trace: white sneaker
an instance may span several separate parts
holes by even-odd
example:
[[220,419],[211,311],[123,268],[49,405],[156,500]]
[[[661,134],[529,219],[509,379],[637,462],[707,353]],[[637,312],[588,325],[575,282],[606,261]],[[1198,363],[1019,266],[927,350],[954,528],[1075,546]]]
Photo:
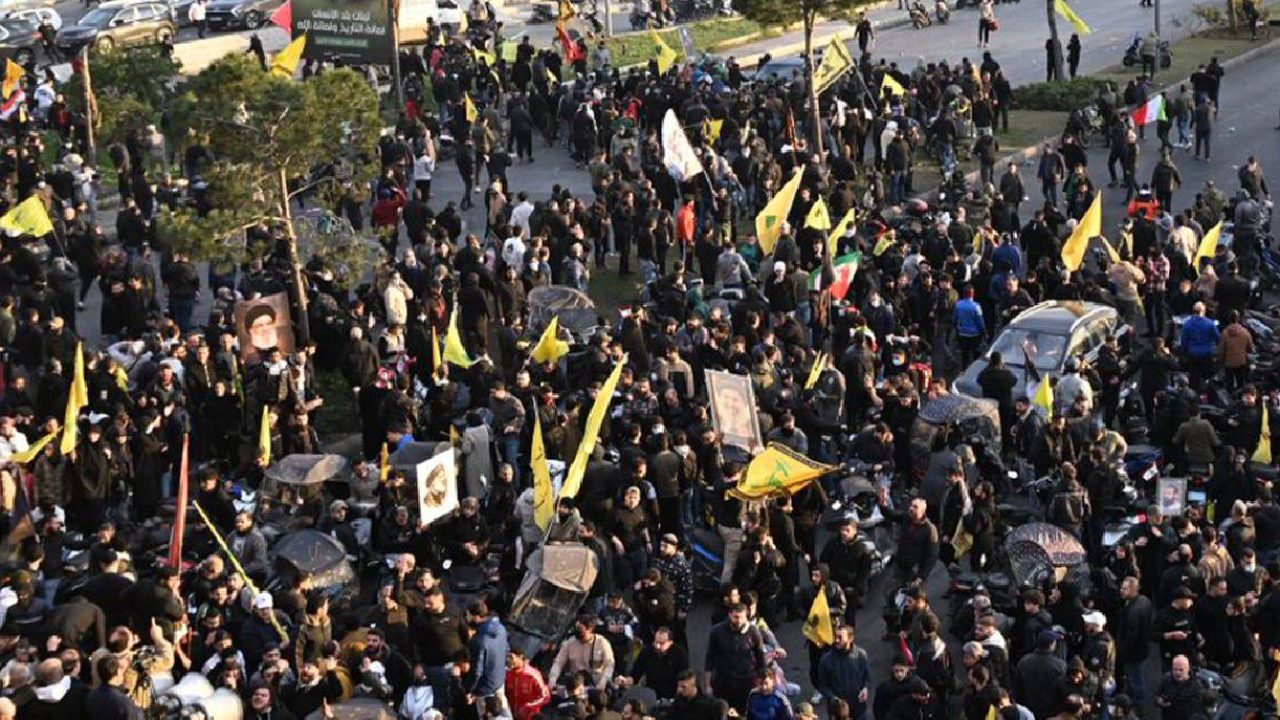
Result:
[[819,692],[815,691],[809,700],[810,704],[815,705],[821,704],[823,700],[823,695]]

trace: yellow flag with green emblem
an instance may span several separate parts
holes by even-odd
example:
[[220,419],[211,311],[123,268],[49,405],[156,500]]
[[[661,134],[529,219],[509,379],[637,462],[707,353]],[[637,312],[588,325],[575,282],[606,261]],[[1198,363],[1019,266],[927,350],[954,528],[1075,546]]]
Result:
[[1049,376],[1046,375],[1042,377],[1041,382],[1032,399],[1032,405],[1045,409],[1047,419],[1052,419],[1053,415],[1054,395]]
[[534,518],[538,527],[545,532],[555,514],[555,504],[554,491],[548,466],[540,420],[535,411],[530,461],[533,474],[534,501]]
[[822,475],[838,468],[814,461],[779,443],[772,443],[751,461],[743,478],[729,493],[742,500],[753,500],[794,494]]
[[881,89],[887,88],[891,90],[894,95],[901,97],[906,95],[906,89],[893,76],[886,72],[883,76],[881,83]]
[[822,61],[814,75],[814,85],[815,93],[819,94],[832,85],[846,72],[854,65],[847,47],[838,36],[832,39],[823,55]]
[[818,647],[825,647],[834,644],[834,624],[832,620],[829,603],[824,588],[819,588],[809,610],[805,623],[802,629],[803,635]]
[[607,412],[627,360],[625,355],[616,365],[602,386],[594,401],[588,417],[578,449],[565,477],[560,493],[562,497],[575,497],[579,490],[586,470],[589,459],[596,444],[600,429],[607,416]]
[[791,177],[769,201],[755,218],[756,235],[762,251],[766,254],[771,254],[781,234],[782,225],[790,214],[803,174],[802,170],[797,168]]
[[1198,274],[1201,266],[1201,261],[1206,258],[1212,261],[1215,256],[1223,225],[1221,221],[1203,235],[1191,264],[1192,273]]
[[567,342],[558,339],[558,319],[554,315],[531,353],[532,359],[539,363],[554,362],[569,352],[569,347]]
[[807,215],[805,223],[805,227],[820,230],[831,230],[831,224],[830,216],[825,202],[822,198],[818,198],[811,208]]
[[464,93],[464,116],[467,122],[474,122],[478,119],[479,115],[477,108],[468,93]]
[[262,414],[259,435],[259,442],[258,455],[261,460],[263,468],[270,465],[272,458],[271,426],[270,419],[270,406],[264,404]]
[[650,36],[653,42],[655,56],[660,74],[666,74],[678,58],[678,53],[665,43],[661,37],[656,31],[650,30]]
[[723,128],[724,120],[710,119],[707,122],[707,127],[708,135],[711,141],[715,142],[719,140]]
[[60,446],[60,450],[63,455],[68,455],[75,449],[78,439],[78,423],[80,412],[88,403],[88,391],[85,375],[85,368],[82,343],[77,343],[73,368],[73,376],[64,415],[64,426]]
[[451,314],[444,345],[442,359],[446,362],[465,368],[470,368],[477,361],[470,357],[467,352],[458,329],[457,307],[456,302]]
[[856,208],[851,207],[837,224],[828,237],[827,242],[828,256],[834,259],[838,254],[839,244],[850,228],[856,221]]
[[1092,238],[1102,234],[1102,192],[1098,191],[1089,208],[1082,217],[1069,238],[1062,248],[1061,255],[1064,265],[1071,271],[1078,270],[1082,264],[1086,250]]
[[54,228],[42,200],[36,195],[32,195],[5,214],[0,220],[0,229],[12,230],[21,234],[37,237],[42,237],[52,232]]

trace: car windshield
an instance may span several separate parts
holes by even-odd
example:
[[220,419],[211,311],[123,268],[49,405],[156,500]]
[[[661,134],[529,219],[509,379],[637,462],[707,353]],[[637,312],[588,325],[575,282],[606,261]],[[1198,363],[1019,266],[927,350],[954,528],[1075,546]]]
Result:
[[97,8],[86,14],[78,23],[82,25],[98,28],[105,28],[115,16],[117,11],[113,9],[109,9]]
[[38,25],[35,21],[28,18],[8,18],[0,22],[0,25],[11,34],[17,35],[32,34],[37,31]]
[[1017,328],[1009,328],[1002,332],[991,348],[989,352],[999,352],[1007,365],[1015,367],[1024,364],[1024,355],[1029,358],[1037,369],[1048,370],[1055,370],[1059,368],[1065,356],[1067,341],[1067,336]]

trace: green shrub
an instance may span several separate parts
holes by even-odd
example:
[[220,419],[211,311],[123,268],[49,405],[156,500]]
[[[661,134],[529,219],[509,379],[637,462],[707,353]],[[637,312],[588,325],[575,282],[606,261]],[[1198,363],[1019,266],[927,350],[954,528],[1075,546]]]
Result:
[[1044,83],[1037,83],[1016,87],[1013,91],[1013,105],[1014,109],[1069,112],[1077,109],[1093,101],[1098,91],[1106,81],[1097,78],[1079,77],[1074,80]]

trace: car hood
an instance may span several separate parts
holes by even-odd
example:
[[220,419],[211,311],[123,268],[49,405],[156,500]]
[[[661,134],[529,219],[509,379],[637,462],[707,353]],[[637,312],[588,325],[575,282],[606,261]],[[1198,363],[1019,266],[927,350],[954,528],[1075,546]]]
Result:
[[84,38],[96,36],[100,30],[96,27],[81,25],[64,26],[57,34],[57,37],[76,38]]
[[208,11],[229,12],[246,4],[241,0],[225,0],[223,1],[216,1],[208,4]]

